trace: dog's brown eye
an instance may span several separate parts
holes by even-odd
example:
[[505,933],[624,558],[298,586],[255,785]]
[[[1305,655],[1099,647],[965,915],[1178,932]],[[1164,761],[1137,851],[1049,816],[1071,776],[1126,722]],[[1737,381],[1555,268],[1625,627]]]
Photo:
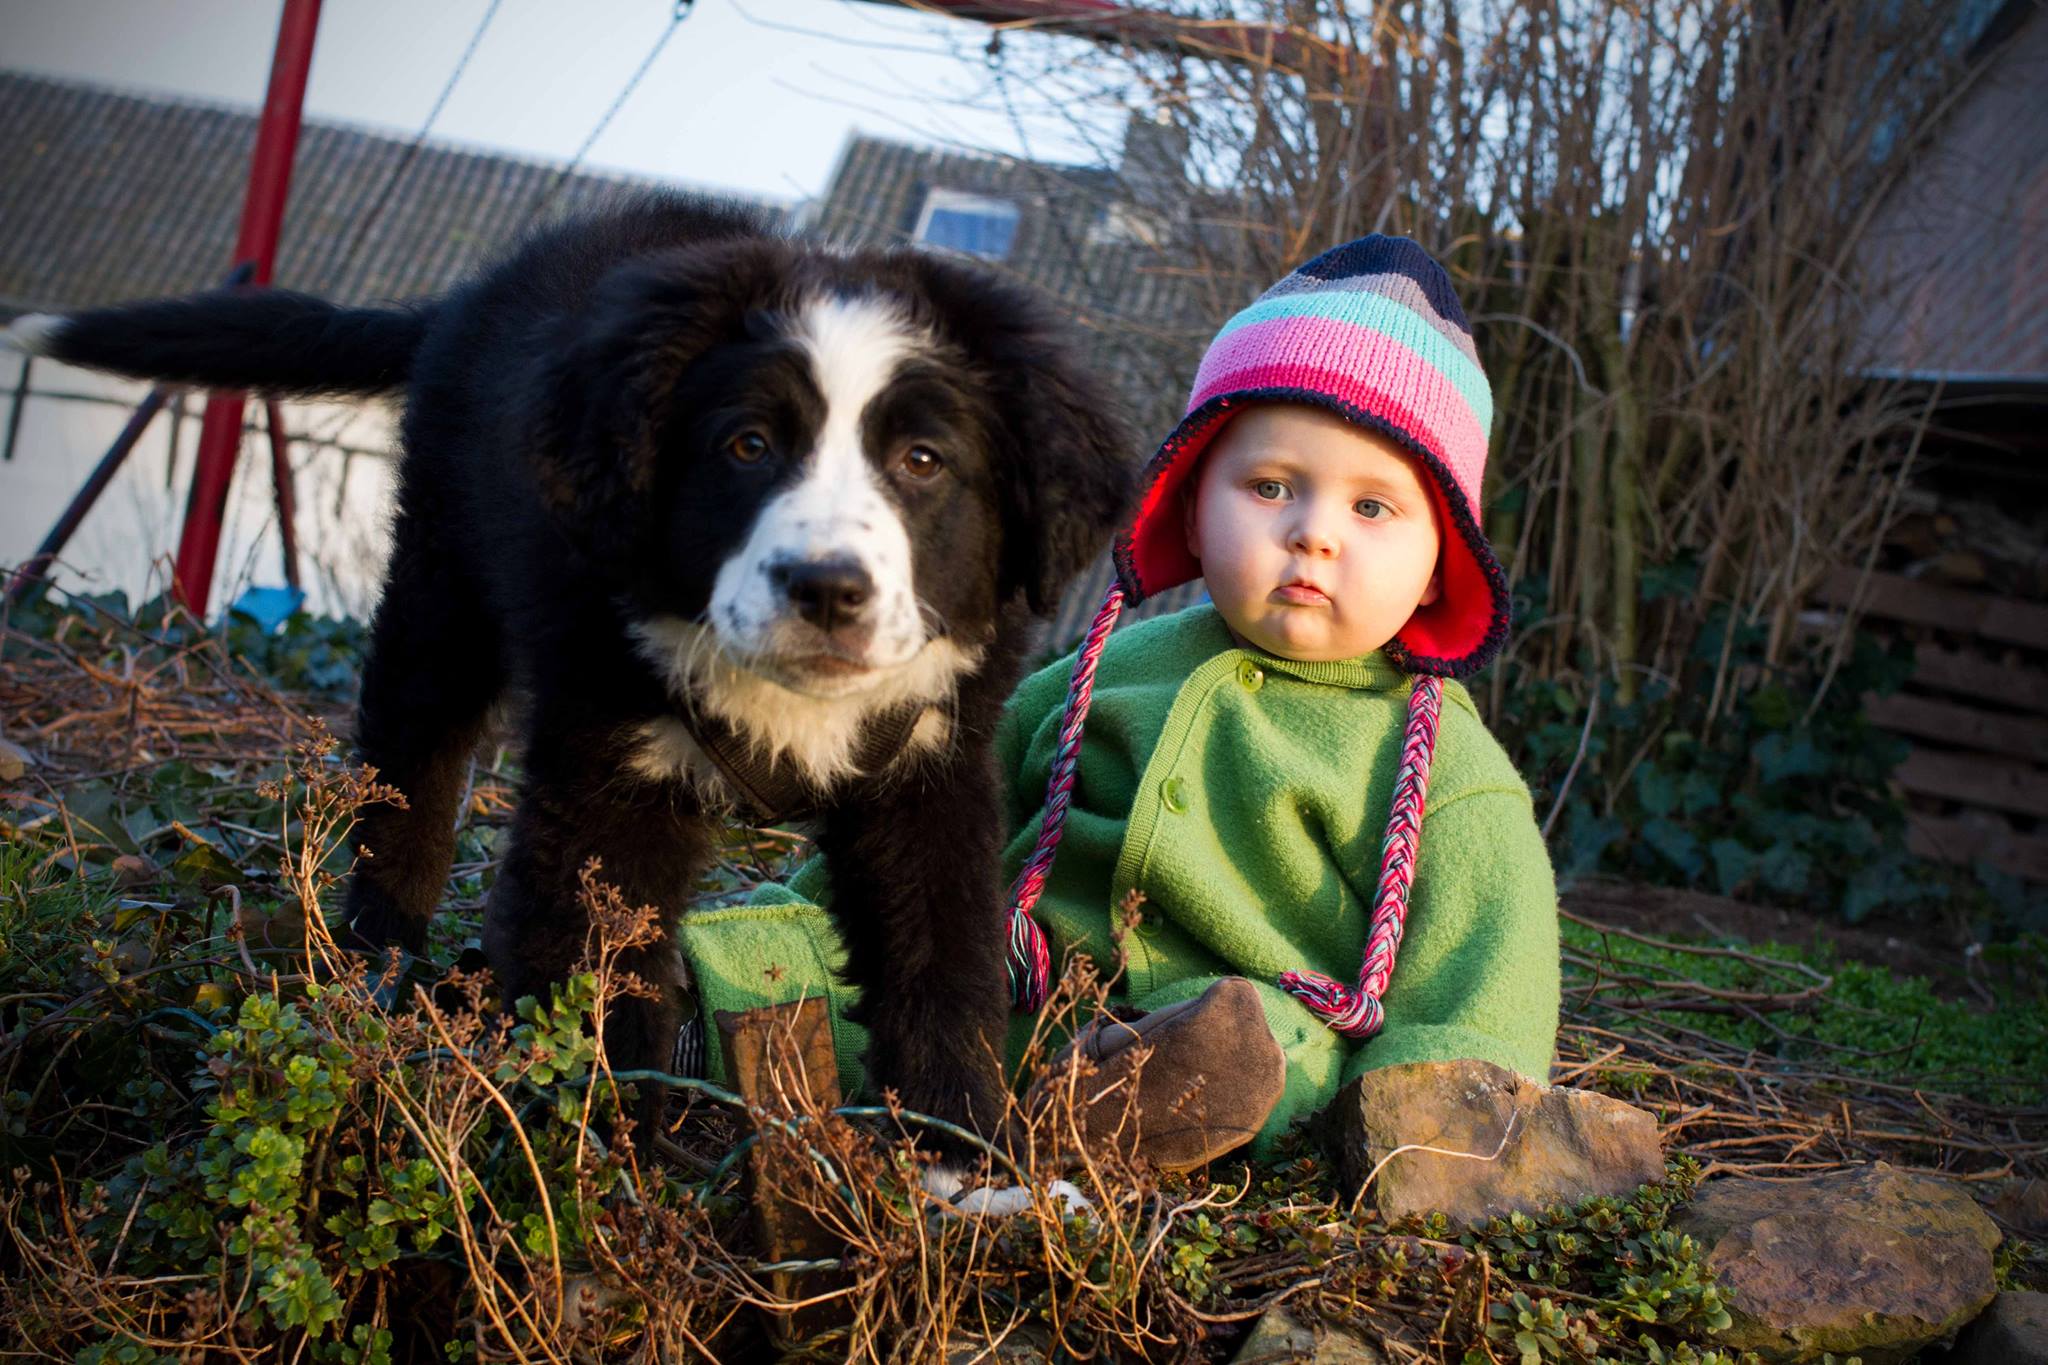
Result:
[[746,431],[726,442],[725,451],[738,462],[750,464],[758,462],[770,452],[770,445],[767,439],[757,431]]
[[939,473],[943,467],[943,460],[937,453],[925,446],[914,446],[906,450],[899,463],[903,472],[912,479],[919,480],[929,479]]

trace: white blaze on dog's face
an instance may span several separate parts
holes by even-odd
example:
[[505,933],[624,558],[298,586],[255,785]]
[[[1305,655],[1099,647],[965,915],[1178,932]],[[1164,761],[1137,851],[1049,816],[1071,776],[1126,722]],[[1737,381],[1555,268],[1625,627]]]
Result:
[[840,696],[876,685],[878,674],[907,665],[929,639],[917,596],[911,540],[897,504],[884,490],[863,443],[862,419],[869,406],[920,348],[918,335],[896,309],[874,297],[809,299],[792,320],[791,342],[803,352],[822,405],[822,418],[794,480],[761,505],[747,539],[717,574],[710,602],[709,621],[723,649],[785,686],[814,696]]
[[[883,292],[857,289],[808,293],[795,301],[749,300],[732,336],[687,370],[677,383],[671,489],[656,496],[666,513],[669,591],[631,626],[643,652],[680,700],[728,723],[760,752],[787,758],[821,784],[852,773],[865,722],[905,704],[945,702],[980,662],[995,625],[1000,531],[984,382],[949,344],[910,320],[908,309]],[[702,774],[708,767],[670,734],[649,731],[634,761],[642,775]],[[904,756],[941,750],[953,742],[953,726],[940,709],[917,718]]]

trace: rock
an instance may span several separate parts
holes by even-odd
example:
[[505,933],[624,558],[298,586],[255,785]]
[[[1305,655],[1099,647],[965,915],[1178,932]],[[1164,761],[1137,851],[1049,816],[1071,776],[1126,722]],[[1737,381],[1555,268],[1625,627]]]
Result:
[[1267,1309],[1232,1359],[1231,1365],[1279,1365],[1283,1362],[1305,1362],[1309,1365],[1385,1365],[1386,1355],[1362,1338],[1339,1327],[1319,1322],[1308,1324],[1290,1314],[1283,1305]]
[[152,885],[161,880],[164,875],[162,869],[151,859],[141,854],[123,854],[113,860],[111,868],[117,887],[130,888]]
[[1971,1321],[1995,1295],[1992,1256],[2001,1234],[1962,1188],[1879,1164],[1792,1182],[1729,1180],[1707,1183],[1673,1220],[1674,1229],[1699,1241],[1734,1321],[1716,1343],[1739,1350],[1754,1350],[1771,1362],[1816,1362],[1825,1353],[1861,1355],[1865,1365],[1894,1365]]
[[35,766],[35,759],[26,749],[4,738],[0,738],[0,782],[13,782],[23,777],[29,768]]
[[1999,1293],[1988,1308],[1960,1334],[1953,1350],[1942,1360],[1941,1365],[2048,1365],[2048,1293],[2008,1291]]
[[958,1330],[948,1337],[944,1348],[946,1365],[1029,1365],[1034,1362],[1044,1362],[1053,1359],[1053,1343],[1048,1330],[1024,1324],[1009,1331],[996,1341]]
[[2031,1240],[2048,1239],[2048,1180],[2039,1179],[2007,1180],[1988,1202],[1988,1210],[1993,1217],[2010,1229]]
[[1368,1072],[1341,1092],[1328,1112],[1346,1188],[1356,1188],[1399,1146],[1414,1144],[1498,1158],[1487,1162],[1414,1150],[1391,1157],[1373,1180],[1366,1196],[1384,1219],[1440,1210],[1463,1224],[1518,1210],[1529,1211],[1599,1195],[1627,1195],[1665,1175],[1656,1119],[1643,1110],[1595,1092],[1538,1084],[1488,1062],[1467,1061],[1401,1064]]

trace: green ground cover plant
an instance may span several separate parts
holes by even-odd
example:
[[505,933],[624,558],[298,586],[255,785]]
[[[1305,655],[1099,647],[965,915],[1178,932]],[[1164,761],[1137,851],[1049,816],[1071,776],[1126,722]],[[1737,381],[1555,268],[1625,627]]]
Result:
[[[367,963],[337,951],[326,926],[356,804],[387,798],[308,717],[332,692],[290,693],[210,635],[89,605],[0,634],[0,709],[11,734],[39,734],[37,776],[0,802],[0,1170],[0,1312],[45,1359],[151,1362],[293,1358],[334,1361],[760,1358],[771,1346],[759,1309],[789,1300],[757,1248],[742,1179],[753,1154],[844,1249],[802,1273],[851,1312],[789,1358],[930,1358],[957,1342],[1028,1342],[1052,1359],[1224,1359],[1268,1307],[1360,1332],[1413,1360],[1723,1362],[1710,1337],[1727,1306],[1669,1215],[1713,1164],[1714,1128],[1676,1127],[1669,1178],[1630,1197],[1505,1219],[1464,1233],[1427,1218],[1388,1227],[1344,1189],[1308,1134],[1275,1166],[1224,1164],[1186,1179],[1100,1163],[1074,1175],[1097,1209],[1077,1216],[1049,1196],[1010,1221],[949,1218],[916,1183],[918,1161],[886,1108],[822,1114],[792,1103],[755,1123],[714,1086],[677,1077],[668,1133],[639,1134],[621,1117],[642,1077],[611,1074],[591,1030],[628,981],[610,964],[648,925],[591,871],[586,889],[600,927],[583,970],[551,1001],[527,1001],[501,1030],[473,943],[514,773],[499,755],[480,760],[449,904],[426,958]],[[1839,1049],[1891,1048],[1870,1014],[1928,1016],[1893,1077],[1975,1050],[1985,1073],[2023,1059],[2030,1032],[2000,1038],[1964,1005],[1953,1016],[1919,984],[1783,950],[1724,957],[1572,929],[1561,1077],[1630,1098],[1677,1123],[1695,1086],[1722,1084],[1730,1055],[1787,1067],[1784,1103],[1815,1115],[1859,1094]],[[727,895],[775,873],[794,846],[737,832],[702,891]],[[1926,1122],[1903,1142],[1843,1150],[1844,1159],[1983,1162]],[[2007,1249],[2001,1271],[2015,1285],[2041,1282],[2032,1249]],[[1823,1061],[1834,1077],[1823,1101],[1790,1087]],[[1100,997],[1086,973],[1068,977],[1067,1009]],[[1754,997],[1756,1018],[1686,1008]],[[1825,980],[1797,1013],[1769,1003],[1810,988]],[[1694,1025],[1708,1041],[1674,1053]],[[1039,1172],[1032,1147],[1007,1158]]]
[[2007,969],[1983,987],[1983,996],[1964,999],[1940,992],[1927,979],[1844,957],[1820,945],[1745,944],[1732,956],[1702,955],[1697,942],[1662,948],[1567,918],[1561,935],[1574,964],[1568,975],[1580,980],[1645,973],[1639,989],[1621,992],[1618,1000],[1640,1002],[1665,994],[1654,980],[1678,975],[1722,990],[1766,993],[1783,990],[1787,978],[1769,969],[1768,962],[1800,966],[1828,985],[1800,1008],[1736,1011],[1652,1007],[1649,1017],[1679,1022],[1730,1044],[1790,1064],[1826,1064],[1847,1074],[1884,1078],[1910,1074],[1937,1085],[1994,1087],[2021,1103],[2048,1099],[2048,1081],[2037,1062],[2048,1050],[2048,999],[2041,986],[2048,969],[2048,944],[2033,935],[1989,951]]

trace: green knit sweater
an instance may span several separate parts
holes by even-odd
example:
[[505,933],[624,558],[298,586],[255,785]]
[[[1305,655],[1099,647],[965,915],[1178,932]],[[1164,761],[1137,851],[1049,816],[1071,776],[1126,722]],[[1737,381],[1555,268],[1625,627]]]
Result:
[[[1458,684],[1447,684],[1407,924],[1378,1036],[1359,1044],[1334,1033],[1273,982],[1283,971],[1306,966],[1351,983],[1361,961],[1411,681],[1380,654],[1330,664],[1295,662],[1236,647],[1215,609],[1207,604],[1118,631],[1101,658],[1066,830],[1036,916],[1050,937],[1055,965],[1074,949],[1114,972],[1113,909],[1132,888],[1145,894],[1140,926],[1126,937],[1116,997],[1144,1011],[1196,996],[1223,974],[1251,978],[1288,1060],[1287,1089],[1255,1152],[1363,1070],[1410,1061],[1480,1057],[1539,1080],[1547,1078],[1559,1018],[1559,963],[1554,878],[1524,784]],[[785,886],[763,887],[749,906],[686,914],[679,935],[707,1013],[821,994],[833,1005],[844,1084],[858,1087],[859,1030],[838,1018],[852,993],[834,975],[844,956],[818,902],[830,896],[825,869],[814,859]],[[1003,864],[1011,876],[1034,847],[1072,659],[1070,655],[1024,680],[1010,702],[996,737],[1012,837]]]

